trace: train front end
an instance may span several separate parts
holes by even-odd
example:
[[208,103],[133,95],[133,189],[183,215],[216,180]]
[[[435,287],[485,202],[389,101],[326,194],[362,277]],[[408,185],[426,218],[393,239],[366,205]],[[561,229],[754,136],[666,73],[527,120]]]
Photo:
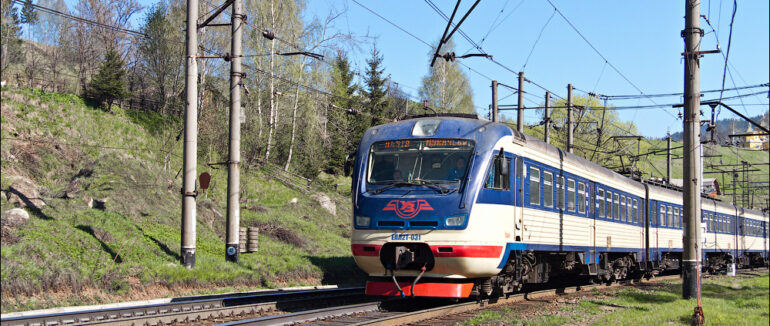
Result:
[[505,240],[489,236],[492,226],[472,214],[473,201],[482,178],[475,177],[488,170],[492,147],[509,129],[500,125],[474,119],[429,117],[402,121],[374,127],[366,132],[360,143],[353,172],[353,229],[351,241],[352,252],[359,267],[369,275],[365,293],[371,295],[420,296],[431,297],[468,297],[474,289],[475,281],[498,274],[505,244]]

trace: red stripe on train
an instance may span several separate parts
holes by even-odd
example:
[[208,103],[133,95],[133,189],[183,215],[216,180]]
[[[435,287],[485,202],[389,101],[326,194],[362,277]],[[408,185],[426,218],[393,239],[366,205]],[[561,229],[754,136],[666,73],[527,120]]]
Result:
[[465,245],[449,245],[445,246],[431,246],[431,250],[435,257],[439,257],[443,258],[450,257],[487,258],[499,258],[503,248],[502,246]]
[[[473,283],[418,283],[414,288],[414,296],[421,297],[440,297],[463,298],[469,297],[473,287]],[[384,281],[367,281],[365,295],[400,296],[401,292],[396,288],[395,283]],[[411,296],[413,291],[412,287],[412,283],[404,282],[399,282],[399,285],[404,292],[404,296]]]

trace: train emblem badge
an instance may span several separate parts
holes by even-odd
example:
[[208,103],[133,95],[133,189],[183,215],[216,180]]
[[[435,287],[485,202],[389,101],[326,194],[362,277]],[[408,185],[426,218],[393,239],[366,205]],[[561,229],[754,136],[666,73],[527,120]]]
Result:
[[409,200],[405,201],[399,200],[391,200],[381,211],[395,211],[397,216],[403,219],[410,219],[418,215],[422,211],[432,211],[433,209],[429,203],[425,200]]

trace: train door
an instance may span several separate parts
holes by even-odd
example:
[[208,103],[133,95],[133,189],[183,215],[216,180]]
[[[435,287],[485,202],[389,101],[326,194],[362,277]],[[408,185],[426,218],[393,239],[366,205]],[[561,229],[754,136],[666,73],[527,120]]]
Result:
[[649,242],[651,258],[650,259],[654,262],[658,261],[659,254],[658,247],[658,223],[657,202],[650,199],[648,209],[649,213],[650,223],[649,235],[650,243]]
[[[594,273],[598,272],[596,262],[597,253],[596,248],[596,237],[597,239],[596,230],[597,226],[596,222],[598,213],[596,195],[597,197],[596,183],[592,182],[589,182],[589,201],[588,205],[589,209],[589,241],[590,253],[589,258],[591,263],[589,266],[589,272]],[[594,270],[591,270],[591,266],[593,266]]]
[[524,241],[525,238],[524,233],[524,227],[523,200],[524,196],[523,191],[523,157],[515,157],[515,173],[511,173],[514,183],[515,190],[514,191],[515,196],[514,219],[514,237],[516,241]]

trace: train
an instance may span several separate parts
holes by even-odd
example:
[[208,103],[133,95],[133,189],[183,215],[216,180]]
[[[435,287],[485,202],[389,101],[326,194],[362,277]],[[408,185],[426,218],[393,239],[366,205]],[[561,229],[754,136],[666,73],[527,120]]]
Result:
[[[608,282],[634,277],[649,277],[662,272],[680,270],[683,250],[683,197],[681,191],[626,177],[497,122],[488,121],[469,114],[433,114],[413,117],[372,127],[363,134],[351,165],[353,216],[351,238],[351,251],[357,266],[367,274],[366,294],[376,296],[438,297],[447,298],[492,297],[515,293],[528,285],[569,280]],[[703,197],[701,232],[701,265],[704,271],[723,272],[733,264],[744,267],[768,265],[768,214]]]

